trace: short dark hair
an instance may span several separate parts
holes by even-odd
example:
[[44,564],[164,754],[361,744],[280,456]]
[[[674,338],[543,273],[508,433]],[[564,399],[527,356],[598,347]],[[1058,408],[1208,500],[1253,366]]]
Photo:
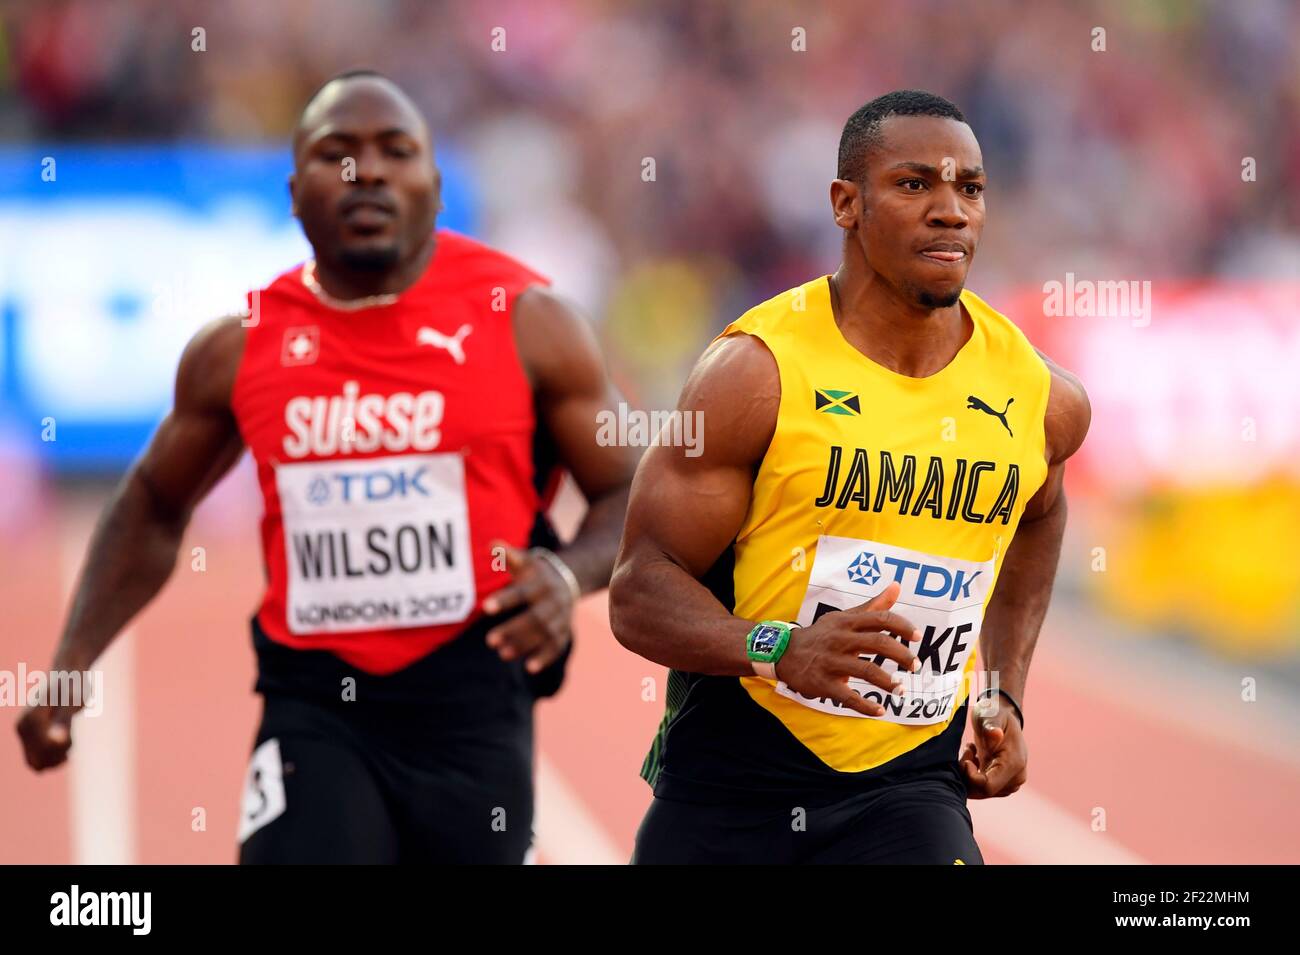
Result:
[[890,116],[932,116],[966,122],[965,117],[957,106],[943,97],[922,90],[896,90],[872,100],[855,111],[845,123],[839,145],[837,178],[858,182],[865,176],[867,154],[882,144],[881,123]]

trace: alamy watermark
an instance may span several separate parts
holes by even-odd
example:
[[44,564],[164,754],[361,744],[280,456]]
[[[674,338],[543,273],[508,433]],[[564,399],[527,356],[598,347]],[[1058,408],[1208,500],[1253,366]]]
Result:
[[48,705],[73,707],[86,716],[100,716],[103,710],[103,671],[58,670],[54,671],[28,670],[24,662],[19,662],[17,671],[0,670],[0,707],[16,707]]
[[148,891],[81,891],[79,884],[72,884],[69,891],[53,893],[50,898],[51,909],[49,919],[51,926],[114,926],[129,927],[136,936],[151,934],[152,893]]
[[1151,323],[1151,282],[1132,280],[1098,281],[1075,278],[1074,272],[1067,272],[1064,282],[1053,280],[1043,284],[1043,311],[1045,316],[1114,317],[1131,319],[1132,327],[1145,327]]
[[597,431],[596,440],[601,447],[620,446],[644,447],[661,445],[685,448],[686,457],[699,457],[703,452],[703,411],[685,412],[678,410],[665,411],[661,410],[646,411],[629,408],[625,402],[620,402],[617,410],[603,409],[596,414]]

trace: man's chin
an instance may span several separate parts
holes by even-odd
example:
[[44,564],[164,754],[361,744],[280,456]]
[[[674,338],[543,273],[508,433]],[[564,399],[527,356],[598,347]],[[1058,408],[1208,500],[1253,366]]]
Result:
[[382,272],[390,270],[398,264],[400,257],[400,251],[396,244],[384,244],[385,245],[343,247],[339,254],[339,261],[345,267],[351,270],[361,272]]
[[934,309],[951,307],[959,301],[963,286],[958,285],[939,289],[931,288],[919,290],[917,297],[918,304],[926,308]]

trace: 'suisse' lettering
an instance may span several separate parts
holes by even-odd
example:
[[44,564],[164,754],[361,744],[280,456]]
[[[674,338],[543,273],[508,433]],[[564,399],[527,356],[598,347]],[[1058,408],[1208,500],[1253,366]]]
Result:
[[444,396],[439,392],[427,391],[416,394],[402,391],[387,395],[375,393],[360,395],[358,381],[344,382],[342,395],[295,397],[285,403],[284,420],[289,433],[283,439],[284,454],[292,458],[371,452],[381,449],[390,452],[434,450],[442,440],[440,428],[445,408]]

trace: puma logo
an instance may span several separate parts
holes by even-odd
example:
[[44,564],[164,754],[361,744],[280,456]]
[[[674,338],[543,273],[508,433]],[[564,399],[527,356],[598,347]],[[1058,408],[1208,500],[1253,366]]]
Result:
[[1014,402],[1014,398],[1009,398],[1002,412],[998,412],[978,397],[969,395],[967,409],[981,411],[1000,420],[1011,436],[1015,437],[1007,421],[1006,414],[1010,404]]
[[466,363],[462,343],[472,330],[472,326],[468,324],[462,324],[453,336],[446,336],[434,329],[422,327],[417,330],[417,344],[428,345],[446,350],[458,365]]

